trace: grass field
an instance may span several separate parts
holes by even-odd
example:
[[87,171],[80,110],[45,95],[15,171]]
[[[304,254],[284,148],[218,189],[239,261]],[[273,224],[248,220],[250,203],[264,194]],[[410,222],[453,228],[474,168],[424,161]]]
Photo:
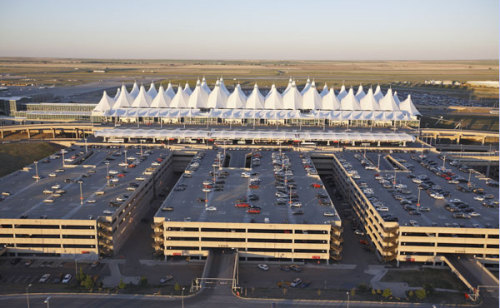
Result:
[[[259,81],[259,85],[266,86],[273,82],[280,86],[285,86],[290,75],[303,83],[307,77],[313,78],[320,83],[326,81],[335,86],[343,84],[350,85],[379,83],[384,84],[405,81],[419,84],[428,79],[465,81],[470,80],[498,80],[498,60],[458,61],[297,61],[226,61],[154,60],[120,60],[33,58],[0,58],[0,82],[9,85],[20,84],[53,85],[73,85],[108,79],[140,80],[147,79],[169,80],[175,83],[190,81],[192,85],[196,79],[204,76],[210,81],[222,76],[230,83],[236,80],[244,84]],[[94,73],[93,70],[106,70],[106,73]]]
[[36,143],[18,143],[0,144],[0,176],[6,175],[14,171],[18,170],[27,165],[33,163],[33,161],[38,160],[55,152],[61,148],[60,146],[53,144],[44,142]]

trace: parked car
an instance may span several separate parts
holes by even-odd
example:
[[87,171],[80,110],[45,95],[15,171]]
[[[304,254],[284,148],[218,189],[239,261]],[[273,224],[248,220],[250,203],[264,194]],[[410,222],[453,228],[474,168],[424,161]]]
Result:
[[70,282],[72,278],[72,275],[70,274],[66,274],[62,280],[62,283],[66,284]]
[[264,271],[268,271],[269,270],[269,266],[266,264],[258,264],[258,268]]

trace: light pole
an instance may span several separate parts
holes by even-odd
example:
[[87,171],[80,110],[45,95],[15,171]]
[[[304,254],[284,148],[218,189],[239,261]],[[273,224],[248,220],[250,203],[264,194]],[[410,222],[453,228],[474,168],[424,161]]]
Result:
[[109,187],[110,184],[109,179],[109,163],[110,165],[109,161],[106,161],[105,163],[107,171],[106,169],[106,173],[107,185]]
[[421,188],[419,185],[418,189],[418,193],[417,202],[416,207],[417,205],[417,210],[421,209],[420,208],[420,200]]
[[289,190],[290,192],[289,197],[290,195],[289,199],[290,197],[289,204],[291,207],[292,203],[292,187],[294,186],[290,185],[289,186]]
[[185,287],[182,287],[181,302],[181,304],[182,308],[184,308],[184,293]]
[[347,296],[347,308],[349,308],[350,296],[350,295],[349,291],[346,292]]
[[129,164],[127,162],[127,151],[125,148],[124,152],[125,164]]
[[84,138],[85,146],[85,152],[87,155],[88,150],[87,143],[87,138]]
[[51,298],[50,296],[48,297],[44,300],[44,304],[45,303],[47,308],[50,308],[49,302]]
[[65,163],[64,154],[65,153],[63,148],[62,150],[61,148],[62,162],[62,167],[65,167]]
[[442,169],[444,170],[445,169],[446,155],[444,155],[443,158],[443,164]]
[[143,141],[141,138],[140,143],[140,151],[141,159],[143,156],[143,150],[142,145]]
[[29,289],[32,285],[30,282],[26,288],[26,293],[27,307],[30,308],[29,290]]
[[81,180],[78,181],[80,188],[80,204],[83,205],[83,194],[82,187],[83,181]]
[[378,159],[377,168],[380,172],[380,162],[381,154],[378,154]]
[[39,181],[38,166],[38,161],[34,161],[36,174],[35,177],[37,183]]
[[470,188],[471,184],[471,179],[472,169],[469,169],[468,185]]

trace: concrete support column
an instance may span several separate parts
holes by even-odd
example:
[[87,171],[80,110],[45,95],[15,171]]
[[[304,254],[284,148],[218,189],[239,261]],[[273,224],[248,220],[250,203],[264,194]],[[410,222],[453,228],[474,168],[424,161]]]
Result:
[[25,130],[27,131],[28,138],[30,139],[31,138],[30,131],[29,129]]
[[486,137],[484,136],[482,139],[481,144],[484,145]]
[[55,139],[56,138],[55,129],[52,129],[52,137]]
[[355,141],[352,141],[352,146],[355,146]]
[[4,131],[2,130],[0,132],[2,140],[4,137]]
[[377,147],[378,145],[380,148],[381,142],[379,140],[377,143]]

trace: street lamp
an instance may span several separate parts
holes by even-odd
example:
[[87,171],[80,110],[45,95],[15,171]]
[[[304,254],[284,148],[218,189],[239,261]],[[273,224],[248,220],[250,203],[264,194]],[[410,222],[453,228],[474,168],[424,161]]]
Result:
[[443,164],[442,169],[444,170],[445,169],[446,155],[444,155],[443,158]]
[[380,160],[381,154],[378,154],[378,159],[377,168],[380,172]]
[[50,296],[48,297],[44,300],[45,305],[46,303],[47,308],[50,308],[49,302],[51,298]]
[[85,152],[87,155],[88,150],[87,143],[87,138],[84,138],[85,144]]
[[83,194],[82,187],[83,181],[81,180],[78,181],[80,188],[80,204],[83,205]]
[[65,163],[64,154],[65,153],[64,149],[61,149],[62,159],[62,166],[65,167]]
[[184,293],[185,287],[182,287],[181,302],[181,304],[182,308],[184,308]]
[[347,308],[349,308],[350,296],[350,295],[349,291],[346,292],[347,296]]
[[110,165],[109,161],[106,161],[105,163],[107,171],[106,169],[106,173],[107,185],[108,187],[110,186],[109,177],[109,163]]
[[420,206],[420,200],[421,188],[419,185],[418,190],[418,195],[417,202],[416,207],[417,205],[417,210],[419,210]]
[[124,155],[125,161],[124,161],[127,165],[127,150],[125,148],[124,152]]
[[36,173],[35,178],[37,183],[39,181],[38,166],[38,161],[34,161]]
[[471,184],[471,179],[472,169],[469,169],[468,185],[470,188]]
[[30,308],[29,290],[29,289],[32,285],[30,282],[26,288],[26,293],[27,307]]

